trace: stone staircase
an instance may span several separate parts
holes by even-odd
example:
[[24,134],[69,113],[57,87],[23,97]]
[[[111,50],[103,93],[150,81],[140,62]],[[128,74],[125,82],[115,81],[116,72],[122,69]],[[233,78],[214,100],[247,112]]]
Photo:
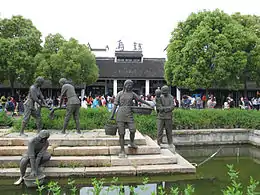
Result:
[[[51,131],[51,135],[49,139],[50,145],[48,149],[52,156],[51,160],[44,165],[44,171],[47,176],[62,177],[66,177],[71,175],[90,176],[134,175],[149,174],[178,173],[183,172],[187,172],[191,173],[195,172],[195,168],[178,154],[173,154],[169,149],[162,149],[148,136],[143,136],[138,130],[136,133],[135,143],[138,145],[138,149],[131,149],[126,146],[125,147],[127,158],[119,158],[118,155],[120,149],[119,144],[118,136],[107,136],[102,128],[99,130],[85,131],[80,135],[68,131],[68,134],[61,134],[56,131]],[[27,149],[28,139],[36,134],[34,133],[29,133],[29,138],[22,138],[18,136],[18,133],[8,133],[4,134],[0,134],[0,176],[19,176],[19,163],[21,156]],[[129,142],[129,133],[127,133],[125,137],[126,143],[127,145]]]

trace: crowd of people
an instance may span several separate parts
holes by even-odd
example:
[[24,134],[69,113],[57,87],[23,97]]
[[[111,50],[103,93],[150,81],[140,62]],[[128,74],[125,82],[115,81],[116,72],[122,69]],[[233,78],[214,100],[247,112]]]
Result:
[[[188,95],[183,95],[180,102],[174,96],[174,104],[175,108],[192,109],[216,108],[217,102],[216,98],[212,93],[208,96],[200,94],[194,94],[190,96]],[[25,95],[7,96],[2,95],[0,99],[0,112],[4,111],[8,114],[14,116],[18,116],[23,114],[24,110],[24,102],[26,99]],[[113,107],[114,99],[115,101],[115,96],[105,95],[96,95],[95,97],[89,96],[84,96],[82,99],[80,95],[79,98],[81,101],[81,107],[86,109],[91,108],[107,107],[108,110],[111,111]],[[237,104],[239,108],[247,110],[254,109],[259,110],[260,106],[260,94],[256,97],[249,98],[245,97],[241,97],[236,104],[232,96],[233,95],[228,95],[225,99],[223,105],[218,108],[227,109],[234,108]],[[57,96],[52,98],[48,96],[45,100],[50,109],[54,107],[58,107],[60,102],[60,97]],[[141,99],[147,101],[154,109],[156,104],[154,95],[149,95],[145,96],[141,95]],[[67,103],[66,97],[63,102],[63,106],[66,107],[66,101]],[[139,102],[135,105],[140,106],[146,106]]]
[[24,111],[24,107],[23,103],[24,103],[22,99],[18,100],[14,97],[8,96],[9,97],[1,96],[0,101],[0,112],[3,111],[4,111],[9,115],[19,115],[23,113]]
[[[208,98],[204,95],[199,94],[195,94],[191,96],[187,95],[183,95],[181,101],[181,106],[179,107],[186,109],[195,109],[212,108],[210,109],[216,108],[217,102],[217,101],[216,97],[212,94],[209,95]],[[257,95],[257,97],[248,98],[246,97],[240,97],[239,101],[235,103],[235,101],[231,94],[230,93],[227,97],[223,98],[223,105],[218,106],[218,108],[227,109],[238,107],[238,108],[248,110],[252,109],[259,110],[260,106],[260,94]]]

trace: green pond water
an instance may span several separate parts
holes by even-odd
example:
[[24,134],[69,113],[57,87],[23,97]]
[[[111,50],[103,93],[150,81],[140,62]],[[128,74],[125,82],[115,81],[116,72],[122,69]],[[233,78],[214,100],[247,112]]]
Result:
[[[158,189],[158,186],[163,186],[168,190],[171,186],[182,188],[188,184],[194,185],[196,195],[218,195],[222,194],[221,190],[225,189],[226,186],[230,184],[229,178],[227,174],[228,169],[226,165],[229,164],[233,164],[235,169],[239,171],[239,179],[243,186],[248,186],[250,175],[256,180],[260,181],[260,176],[259,172],[260,168],[260,149],[253,146],[245,145],[230,145],[228,146],[224,146],[215,156],[204,163],[197,168],[197,174],[168,175],[154,176],[148,176],[149,182],[145,191],[141,191],[140,185],[141,185],[144,177],[119,177],[119,181],[125,186],[125,194],[130,194],[129,186],[134,186],[137,193],[144,195],[149,195]],[[177,152],[191,162],[199,164],[217,151],[221,146],[204,146],[202,147],[177,147]],[[34,195],[38,194],[35,189],[27,189],[24,185],[18,186],[13,186],[12,184],[16,178],[12,179],[1,179],[0,184],[0,195],[14,195],[29,194]],[[73,178],[76,182],[79,190],[78,194],[83,195],[92,194],[90,186],[91,181],[90,178]],[[63,191],[66,192],[66,187],[67,179],[63,179],[53,178],[52,180],[58,181],[61,186]],[[105,178],[106,183],[103,185],[109,185],[111,178]],[[115,194],[115,192],[111,192],[108,194]],[[260,191],[260,187],[256,190]]]

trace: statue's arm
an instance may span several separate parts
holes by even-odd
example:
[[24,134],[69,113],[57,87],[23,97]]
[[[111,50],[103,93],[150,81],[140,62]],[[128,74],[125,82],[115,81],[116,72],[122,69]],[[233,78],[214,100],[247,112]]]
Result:
[[117,107],[119,104],[120,100],[121,92],[119,92],[116,97],[114,103],[114,105],[111,112],[111,116],[110,119],[114,119],[114,117]]
[[62,107],[63,100],[65,95],[66,95],[67,89],[63,84],[61,91],[60,100],[60,105],[58,106]]
[[33,140],[33,139],[29,141],[28,144],[28,154],[30,161],[31,169],[31,173],[32,175],[36,175],[36,167],[35,152],[35,142]]
[[172,96],[170,96],[170,105],[166,107],[165,106],[165,111],[168,112],[172,112],[174,108],[174,102],[172,101],[174,101]]
[[157,97],[156,98],[156,110],[159,112],[163,111],[162,106],[161,99]]
[[49,143],[47,140],[45,144],[39,153],[37,154],[36,161],[36,166],[37,170],[40,164],[41,158],[42,158],[44,153],[47,151],[49,144]]
[[45,105],[47,105],[46,100],[45,102],[44,97],[41,91],[40,92],[40,96],[41,102]]
[[146,101],[141,99],[137,94],[133,92],[134,96],[134,99],[137,101],[147,105],[147,106],[151,107],[151,105],[147,102]]

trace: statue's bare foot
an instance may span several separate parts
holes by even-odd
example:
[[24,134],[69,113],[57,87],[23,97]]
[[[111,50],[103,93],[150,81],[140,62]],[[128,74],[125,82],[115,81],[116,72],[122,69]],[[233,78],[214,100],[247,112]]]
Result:
[[131,142],[128,146],[130,148],[137,149],[138,147],[135,143]]
[[43,168],[41,167],[38,168],[37,176],[39,176],[43,175]]
[[119,158],[126,158],[128,156],[124,153],[126,152],[120,152],[119,154]]
[[176,153],[175,150],[175,146],[173,144],[169,144],[169,150],[173,153],[175,154]]
[[24,133],[20,133],[20,136],[23,137],[28,137],[28,135]]
[[21,176],[15,183],[14,181],[14,185],[19,185],[23,182],[23,178]]

